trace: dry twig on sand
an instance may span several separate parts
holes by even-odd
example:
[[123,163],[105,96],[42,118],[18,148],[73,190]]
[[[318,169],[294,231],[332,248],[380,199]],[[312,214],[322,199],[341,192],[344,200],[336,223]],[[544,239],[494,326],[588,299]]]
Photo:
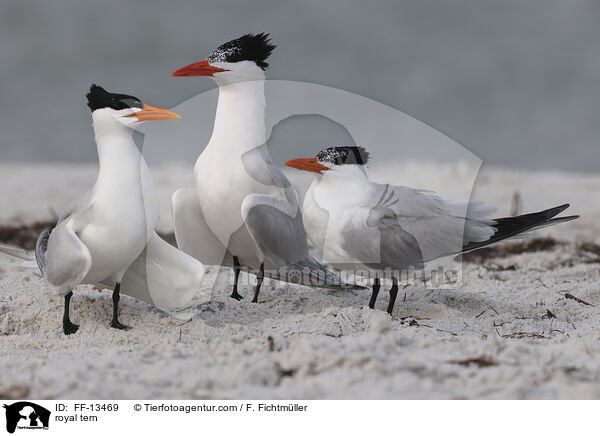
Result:
[[579,303],[589,306],[595,307],[594,305],[583,300],[577,297],[576,297],[570,293],[566,293],[562,295],[567,299],[571,299]]

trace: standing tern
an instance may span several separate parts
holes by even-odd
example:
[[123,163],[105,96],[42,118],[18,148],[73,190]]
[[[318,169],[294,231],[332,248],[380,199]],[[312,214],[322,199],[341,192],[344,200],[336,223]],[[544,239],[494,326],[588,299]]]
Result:
[[[313,173],[315,177],[306,194],[303,205],[303,218],[313,255],[327,264],[327,259],[335,259],[336,267],[375,271],[394,270],[387,312],[392,313],[398,290],[398,272],[412,267],[421,268],[424,263],[441,257],[477,249],[533,229],[571,220],[578,216],[552,218],[570,206],[566,204],[539,212],[511,217],[492,219],[486,218],[494,209],[485,207],[480,203],[469,203],[467,208],[447,201],[426,191],[372,182],[368,179],[364,166],[369,160],[369,153],[361,146],[340,146],[324,149],[313,158],[292,159],[284,165]],[[375,278],[369,307],[374,308],[380,286],[379,278]]]
[[266,267],[270,277],[286,280],[301,278],[304,284],[332,287],[342,286],[340,278],[328,271],[310,256],[297,195],[293,187],[280,169],[272,163],[266,145],[264,81],[267,59],[275,47],[270,41],[268,35],[262,34],[247,34],[220,46],[205,60],[188,65],[175,71],[172,77],[211,76],[219,86],[219,96],[212,136],[208,144],[197,160],[194,170],[195,188],[181,189],[174,194],[172,201],[176,239],[180,249],[207,264],[234,265],[234,282],[231,297],[238,300],[242,298],[237,289],[238,279],[241,265],[257,271],[257,282],[253,302],[257,302]]
[[176,119],[181,117],[171,111],[143,104],[138,98],[128,95],[109,93],[100,86],[92,85],[86,97],[91,111],[99,158],[99,172],[94,188],[64,211],[54,230],[47,229],[39,236],[36,248],[36,258],[44,278],[55,291],[64,297],[63,332],[68,335],[77,332],[78,326],[71,322],[69,312],[72,290],[80,284],[114,285],[112,328],[125,330],[130,329],[118,320],[118,305],[122,285],[124,293],[166,309],[178,308],[189,301],[199,289],[204,270],[202,264],[163,241],[154,230],[158,217],[158,204],[148,167],[133,139],[133,129],[143,121]]

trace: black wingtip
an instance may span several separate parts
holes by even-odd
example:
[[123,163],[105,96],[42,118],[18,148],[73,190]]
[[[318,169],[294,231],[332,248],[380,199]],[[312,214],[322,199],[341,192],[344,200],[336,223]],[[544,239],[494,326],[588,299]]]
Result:
[[570,216],[554,218],[553,218],[547,221],[547,224],[551,224],[555,223],[571,221],[576,219],[580,218],[580,215],[572,215]]
[[573,220],[580,216],[553,218],[554,217],[568,208],[571,205],[567,203],[562,205],[551,208],[538,212],[509,217],[498,218],[494,219],[495,223],[493,225],[496,229],[495,233],[489,240],[480,242],[472,242],[463,246],[463,251],[469,251],[487,246],[515,236],[533,229],[540,228]]
[[557,210],[558,212],[556,213],[559,213],[565,210],[570,207],[570,204],[568,203],[561,205],[554,208],[548,209],[548,211],[552,211]]

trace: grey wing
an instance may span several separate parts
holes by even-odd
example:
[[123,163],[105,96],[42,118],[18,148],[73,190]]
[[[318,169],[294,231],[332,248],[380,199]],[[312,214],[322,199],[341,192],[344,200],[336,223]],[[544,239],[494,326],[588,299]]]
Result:
[[[375,248],[378,252],[379,262],[368,264],[371,267],[379,269],[391,268],[394,269],[403,269],[411,267],[423,268],[423,254],[417,238],[403,228],[396,214],[391,208],[379,206],[370,210],[367,222],[367,226],[377,227],[380,234],[379,243]],[[350,235],[343,240],[352,240]]]
[[339,276],[331,272],[309,255],[307,237],[303,224],[302,215],[298,206],[285,200],[262,194],[251,194],[246,197],[242,204],[242,214],[245,219],[245,225],[256,245],[265,258],[265,262],[268,266],[283,269],[285,274],[267,274],[273,278],[288,281],[298,281],[303,285],[333,288],[347,288],[347,284],[343,283]]
[[68,218],[57,224],[48,239],[45,259],[46,263],[45,265],[44,276],[48,282],[58,293],[65,294],[84,280],[90,270],[92,263],[91,255],[88,249],[79,238],[75,232],[73,226],[73,218]]
[[245,224],[253,239],[263,255],[267,258],[276,266],[280,267],[297,263],[309,256],[307,238],[303,224],[301,210],[285,200],[262,194],[251,194],[246,197],[242,204],[242,213],[245,218]]
[[46,267],[48,243],[49,239],[52,229],[49,227],[43,230],[38,237],[36,243],[35,251],[35,255],[37,263],[42,275],[44,275]]
[[[241,210],[245,225],[253,240],[263,256],[268,267],[285,268],[286,272],[293,271],[301,278],[303,284],[314,286],[335,288],[346,287],[339,277],[328,270],[309,255],[308,242],[296,191],[280,168],[270,163],[267,147],[259,147],[242,155],[242,161],[248,174],[258,181],[265,185],[274,187],[273,195],[249,194],[242,203]],[[289,280],[290,276],[287,272],[285,277],[271,274],[271,277],[283,280]]]
[[492,209],[478,203],[457,203],[449,202],[433,194],[404,187],[387,185],[373,185],[380,193],[378,202],[370,208],[367,223],[369,227],[377,228],[382,237],[380,250],[386,259],[396,262],[401,261],[414,262],[420,260],[425,262],[461,251],[464,241],[487,240],[494,232],[489,219],[485,218]]
[[302,216],[295,191],[281,170],[266,160],[268,153],[267,147],[258,147],[242,155],[242,161],[248,174],[261,183],[273,187],[273,195],[257,194],[249,194],[242,203],[241,210],[247,228],[256,244],[264,256],[276,266],[290,265],[309,257],[308,250],[307,236],[303,225]]

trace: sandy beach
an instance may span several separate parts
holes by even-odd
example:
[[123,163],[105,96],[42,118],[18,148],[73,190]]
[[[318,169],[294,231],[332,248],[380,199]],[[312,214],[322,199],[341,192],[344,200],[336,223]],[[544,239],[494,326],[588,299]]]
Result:
[[[581,219],[537,232],[533,236],[553,241],[535,246],[542,251],[528,251],[526,240],[510,241],[485,258],[463,262],[463,282],[459,289],[439,289],[414,285],[401,289],[392,317],[385,312],[389,295],[381,291],[376,311],[366,308],[370,291],[332,291],[302,287],[267,280],[258,305],[250,302],[251,285],[244,286],[241,292],[246,298],[240,303],[228,297],[231,270],[222,270],[209,303],[193,305],[184,315],[176,318],[126,296],[122,299],[120,320],[134,328],[126,333],[109,328],[112,305],[110,289],[100,292],[86,285],[78,288],[72,301],[72,320],[81,326],[77,334],[67,337],[61,332],[62,298],[52,294],[35,269],[20,269],[17,261],[0,257],[0,394],[14,384],[26,389],[29,399],[149,399],[154,398],[193,399],[282,398],[315,399],[411,399],[515,399],[600,398],[600,251],[597,244],[600,238],[600,176],[579,173],[541,172],[485,167],[480,173],[472,197],[498,207],[498,217],[509,214],[514,193],[518,191],[524,213],[571,202],[568,214],[582,214]],[[0,225],[19,225],[46,220],[93,184],[96,173],[95,165],[2,163]],[[449,195],[448,180],[461,178],[461,166],[439,168],[438,164],[415,165],[409,163],[393,166],[393,172],[421,187]],[[154,179],[161,195],[161,232],[171,232],[169,195],[177,188],[191,184],[190,169],[182,164],[153,168]],[[380,174],[392,172],[392,168],[381,167]],[[507,251],[519,243],[514,255]]]

